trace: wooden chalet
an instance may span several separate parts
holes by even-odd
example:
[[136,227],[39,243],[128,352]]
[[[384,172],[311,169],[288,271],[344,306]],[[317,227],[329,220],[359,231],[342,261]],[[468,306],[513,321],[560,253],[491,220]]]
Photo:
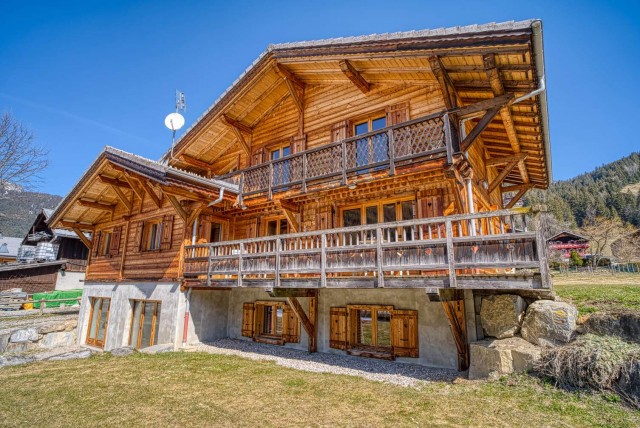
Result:
[[[139,348],[159,343],[185,344],[230,337],[324,352],[339,352],[464,369],[468,366],[468,343],[482,337],[477,304],[480,294],[507,290],[518,293],[549,292],[545,242],[533,227],[534,215],[513,206],[529,188],[547,188],[551,174],[541,21],[525,21],[271,45],[213,104],[157,162],[107,147],[52,215],[50,225],[93,234],[86,243],[91,249],[81,321],[80,343],[109,349],[130,344]],[[516,195],[505,206],[503,192]]]
[[558,252],[563,259],[569,259],[572,252],[576,252],[581,258],[585,258],[587,256],[587,252],[590,247],[589,238],[567,231],[562,231],[547,240],[548,250]]

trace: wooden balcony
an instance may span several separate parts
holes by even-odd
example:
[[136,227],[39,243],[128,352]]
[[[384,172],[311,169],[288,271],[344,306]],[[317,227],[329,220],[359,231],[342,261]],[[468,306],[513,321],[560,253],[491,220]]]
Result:
[[535,289],[549,289],[550,285],[544,241],[537,232],[529,231],[530,218],[522,210],[505,210],[494,212],[414,220],[265,237],[243,240],[185,246],[184,275],[186,285],[214,287],[315,288],[473,288]]
[[241,206],[243,198],[255,195],[266,195],[270,200],[275,192],[294,190],[305,193],[313,188],[325,188],[333,182],[342,185],[357,183],[368,172],[387,171],[390,176],[396,175],[396,169],[418,162],[444,158],[451,164],[454,151],[454,133],[447,113],[438,113],[332,143],[248,168],[217,178],[239,186],[239,201]]

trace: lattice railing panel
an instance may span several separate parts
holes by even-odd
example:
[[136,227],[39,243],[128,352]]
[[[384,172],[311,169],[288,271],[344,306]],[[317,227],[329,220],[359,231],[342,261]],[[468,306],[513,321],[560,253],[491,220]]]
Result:
[[393,129],[394,153],[395,157],[402,157],[444,148],[446,147],[444,132],[444,122],[442,117],[419,122]]
[[255,169],[249,170],[245,172],[244,181],[244,187],[243,191],[246,193],[265,190],[269,188],[269,165],[266,165]]
[[312,152],[307,154],[307,178],[311,179],[333,173],[340,173],[342,168],[342,163],[341,146],[332,146]]

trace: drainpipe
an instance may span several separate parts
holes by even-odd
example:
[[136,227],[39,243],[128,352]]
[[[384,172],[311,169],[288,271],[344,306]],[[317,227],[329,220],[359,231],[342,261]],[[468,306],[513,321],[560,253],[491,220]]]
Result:
[[190,299],[191,289],[190,287],[187,291],[186,296],[186,302],[184,320],[183,332],[182,347],[185,348],[187,343],[188,331],[189,320],[190,314]]
[[209,207],[213,206],[219,203],[223,200],[224,192],[225,189],[222,186],[220,189],[219,197],[215,200],[209,203],[208,206]]

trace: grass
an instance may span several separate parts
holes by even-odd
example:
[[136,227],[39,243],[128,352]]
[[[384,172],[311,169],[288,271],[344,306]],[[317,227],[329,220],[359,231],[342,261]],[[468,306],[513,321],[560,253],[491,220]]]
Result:
[[558,296],[575,304],[578,308],[580,316],[599,311],[630,310],[640,311],[640,275],[635,274],[597,275],[578,275],[572,274],[568,276],[560,275],[554,276],[553,283],[554,289]]
[[39,363],[0,369],[0,420],[3,426],[140,426],[377,426],[614,426],[627,427],[640,426],[640,413],[627,409],[606,395],[577,394],[559,390],[549,384],[524,375],[510,377],[494,382],[429,383],[417,388],[408,388],[369,381],[361,378],[299,371],[281,367],[272,362],[256,362],[237,357],[196,353],[170,353],[151,356],[139,354],[124,358],[101,355],[85,360]]

